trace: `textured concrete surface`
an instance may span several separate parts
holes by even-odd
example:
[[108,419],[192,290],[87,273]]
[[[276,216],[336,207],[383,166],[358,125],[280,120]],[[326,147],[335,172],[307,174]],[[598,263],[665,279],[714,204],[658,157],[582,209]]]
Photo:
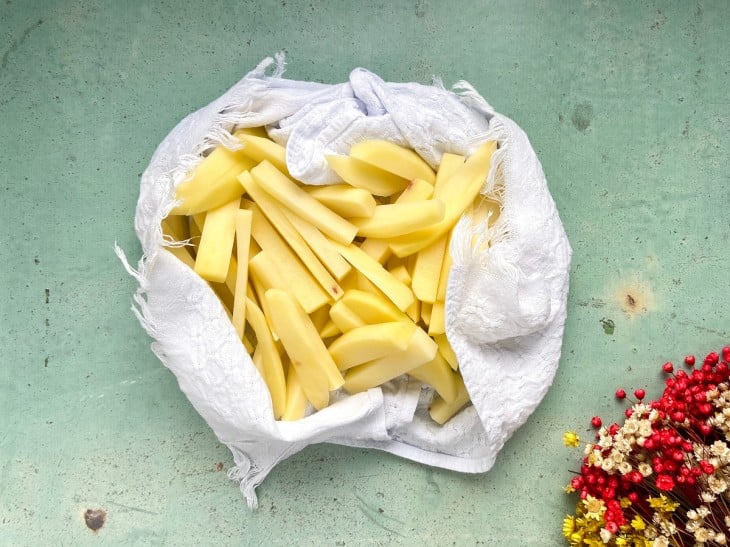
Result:
[[[390,2],[308,1],[154,2],[3,0],[0,7],[0,244],[0,450],[0,545],[412,545],[560,545],[560,519],[572,506],[562,489],[579,457],[560,443],[565,428],[587,433],[592,414],[618,419],[622,411],[611,397],[615,386],[648,387],[650,395],[659,393],[658,366],[666,360],[718,348],[730,340],[727,262],[730,136],[728,29],[730,6],[727,2],[396,1]],[[312,447],[281,464],[258,490],[261,508],[252,514],[224,472],[232,460],[178,390],[175,379],[149,352],[149,342],[128,310],[133,284],[111,251],[116,240],[136,259],[139,253],[132,226],[139,177],[156,145],[179,119],[218,96],[262,58],[282,49],[288,51],[288,78],[341,82],[352,68],[363,65],[389,80],[427,82],[437,73],[447,85],[466,78],[501,112],[515,119],[527,131],[541,160],[574,250],[570,304],[561,367],[545,402],[504,449],[491,473],[472,477],[423,467],[386,454],[331,446]]]

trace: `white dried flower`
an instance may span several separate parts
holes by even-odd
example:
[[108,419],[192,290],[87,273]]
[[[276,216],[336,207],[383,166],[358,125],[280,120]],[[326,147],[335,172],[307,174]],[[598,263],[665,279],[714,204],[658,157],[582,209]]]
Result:
[[638,471],[641,473],[643,477],[647,477],[651,475],[653,471],[652,466],[647,462],[641,462],[638,466]]
[[600,537],[604,544],[608,544],[611,539],[612,535],[610,531],[609,532],[606,528],[602,528],[599,533]]

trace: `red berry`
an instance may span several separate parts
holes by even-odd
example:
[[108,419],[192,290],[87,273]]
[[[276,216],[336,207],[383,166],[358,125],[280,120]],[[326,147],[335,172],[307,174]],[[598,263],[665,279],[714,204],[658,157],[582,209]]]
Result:
[[598,416],[594,416],[591,420],[592,427],[599,428],[602,426],[602,421],[600,417]]
[[625,410],[625,414],[626,418],[631,418],[634,412],[633,408],[628,408]]
[[689,367],[693,367],[694,365],[696,360],[694,355],[687,355],[684,359],[684,363]]
[[711,475],[715,470],[714,466],[709,462],[705,460],[700,460],[699,465],[703,473],[707,475]]
[[707,364],[715,366],[719,361],[719,355],[715,352],[710,352],[705,358],[704,363]]
[[615,393],[616,398],[621,399],[625,399],[626,397],[626,393],[624,389],[620,388],[618,388]]
[[662,366],[662,370],[666,373],[672,373],[674,369],[673,365],[671,362],[667,362]]
[[619,528],[617,523],[613,521],[609,521],[611,522],[607,522],[605,527],[607,531],[613,534],[617,533]]
[[702,423],[699,425],[699,429],[702,435],[706,436],[710,434],[711,430],[710,426],[705,423]]
[[634,396],[639,400],[643,400],[646,395],[646,393],[644,389],[637,389],[634,392]]
[[670,475],[664,474],[659,474],[656,479],[656,486],[661,490],[666,491],[670,491],[675,487],[674,479]]
[[730,361],[730,346],[724,346],[721,351],[723,360],[726,361]]
[[620,429],[620,427],[617,423],[613,423],[609,428],[609,433],[612,435],[616,435]]
[[632,490],[627,496],[632,503],[636,503],[639,499],[639,496],[637,492],[633,492]]

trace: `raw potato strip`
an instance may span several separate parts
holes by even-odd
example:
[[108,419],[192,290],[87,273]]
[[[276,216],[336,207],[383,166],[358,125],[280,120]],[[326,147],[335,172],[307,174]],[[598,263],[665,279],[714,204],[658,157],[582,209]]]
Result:
[[361,243],[360,248],[372,258],[381,264],[385,263],[391,255],[390,246],[388,241],[384,239],[372,238],[367,238]]
[[342,305],[346,306],[350,309],[367,324],[381,323],[399,321],[409,322],[405,314],[393,305],[394,304],[380,293],[368,292],[356,289],[352,289],[345,292],[341,301]]
[[188,251],[181,247],[162,247],[167,251],[174,255],[178,259],[191,269],[194,269],[195,262],[193,258]]
[[290,366],[287,374],[286,393],[286,399],[285,410],[281,418],[283,421],[293,421],[301,419],[305,416],[308,402],[299,380],[294,366]]
[[368,163],[349,156],[325,156],[330,168],[334,171],[347,183],[355,187],[364,189],[377,196],[390,196],[399,192],[408,184],[408,180],[378,168]]
[[432,387],[436,391],[446,403],[451,403],[455,401],[458,395],[459,389],[459,375],[450,368],[450,366],[438,352],[431,361],[412,370],[407,374]]
[[[248,259],[250,246],[252,217],[251,211],[239,209],[236,213],[235,218],[235,228],[237,256],[244,259],[237,261],[237,270],[235,280],[234,303],[232,312],[234,329],[235,328],[239,338],[243,339],[245,326],[246,296],[246,289],[248,285]],[[233,256],[231,262],[233,265]]]
[[353,245],[338,245],[337,249],[350,264],[367,278],[375,285],[402,311],[409,307],[414,300],[414,296],[410,288],[399,281],[379,263],[364,252],[359,248]]
[[[288,220],[278,202],[269,195],[248,172],[244,172],[239,178],[239,180],[248,193],[258,206],[261,212],[265,215],[287,244],[301,260],[304,265],[333,301],[341,297],[343,290],[322,264],[305,241]],[[259,242],[263,249],[265,246]]]
[[364,161],[379,168],[395,174],[407,180],[419,178],[431,183],[435,183],[435,174],[429,165],[414,151],[384,140],[370,140],[358,143],[352,146],[349,153],[351,157]]
[[332,245],[329,239],[322,234],[320,230],[288,209],[283,207],[281,209],[287,218],[326,268],[339,281],[343,279],[352,269],[350,265],[342,257]]
[[245,132],[237,132],[234,134],[243,145],[242,153],[258,163],[263,161],[267,161],[287,176],[290,176],[286,162],[286,149],[268,138],[244,133]]
[[286,382],[281,359],[265,317],[261,309],[250,299],[246,297],[246,309],[250,324],[256,334],[257,342],[256,352],[261,351],[261,356],[264,380],[268,387],[271,395],[275,419],[279,419],[285,410],[286,402]]
[[263,250],[249,261],[249,267],[253,276],[262,283],[266,290],[274,288],[284,290],[293,296],[307,313],[311,313],[324,306],[330,301],[328,296],[303,267],[297,262],[295,257],[283,258],[268,250]]
[[448,402],[441,397],[435,397],[429,408],[429,413],[432,419],[439,424],[442,425],[467,405],[470,401],[470,397],[462,379],[459,375],[456,375],[457,383],[457,394],[453,401]]
[[331,307],[329,313],[331,319],[339,331],[343,333],[346,333],[356,328],[367,325],[363,319],[341,300],[340,300]]
[[370,324],[354,328],[336,339],[329,345],[328,350],[340,370],[345,370],[372,360],[380,358],[397,351],[401,351],[407,348],[416,325],[399,321],[394,322]]
[[220,145],[214,150],[195,168],[190,179],[180,184],[176,189],[175,199],[183,202],[172,210],[171,214],[180,215],[192,215],[216,208],[241,196],[243,192],[235,179],[242,171],[252,168],[256,163],[237,152],[231,151]]
[[410,233],[437,223],[444,218],[445,208],[443,202],[436,200],[424,200],[405,203],[377,205],[372,216],[365,218],[351,218],[352,223],[358,227],[358,236],[382,238],[391,238]]
[[354,187],[348,184],[337,184],[335,185],[315,186],[307,188],[306,191],[313,197],[336,213],[344,217],[369,217],[374,213],[376,206],[376,202],[371,193],[366,190]]
[[195,262],[195,272],[205,279],[214,282],[224,282],[227,276],[232,251],[235,232],[235,213],[239,208],[240,200],[238,198],[222,206],[207,213]]
[[428,334],[433,337],[433,336],[445,333],[445,303],[442,301],[436,301],[432,306],[429,324],[428,325]]
[[439,238],[427,247],[418,252],[413,271],[411,287],[416,297],[423,302],[434,303],[437,299],[439,280],[445,256],[448,237],[447,233]]
[[343,388],[349,393],[357,393],[380,385],[432,360],[437,352],[437,344],[422,330],[416,327],[406,349],[392,353],[386,356],[352,368],[347,371]]
[[[282,290],[271,289],[265,292],[265,298],[268,302],[272,321],[289,356],[308,399],[319,410],[328,404],[329,391],[342,387],[344,380],[313,324],[302,308],[290,294]],[[318,383],[318,378],[322,378],[325,383]]]
[[479,193],[489,172],[492,153],[496,150],[496,144],[493,140],[480,146],[449,179],[443,186],[442,190],[434,193],[434,199],[442,200],[445,204],[446,210],[443,220],[433,226],[396,238],[391,243],[391,248],[397,256],[405,256],[413,254],[424,248],[449,231],[456,223],[464,211]]
[[445,334],[441,334],[439,335],[434,335],[433,338],[437,344],[439,348],[439,352],[449,364],[453,370],[458,370],[458,361],[456,355],[451,346]]
[[349,222],[323,205],[311,196],[267,161],[264,161],[250,171],[253,178],[267,193],[304,219],[310,222],[334,240],[343,244],[351,244],[357,233],[357,228]]
[[451,232],[447,236],[447,242],[445,247],[444,256],[441,269],[439,276],[439,282],[436,297],[437,300],[445,302],[448,280],[452,264],[452,257],[450,253]]
[[436,181],[434,185],[434,189],[439,189],[463,164],[465,160],[464,156],[451,153],[444,153],[436,174]]

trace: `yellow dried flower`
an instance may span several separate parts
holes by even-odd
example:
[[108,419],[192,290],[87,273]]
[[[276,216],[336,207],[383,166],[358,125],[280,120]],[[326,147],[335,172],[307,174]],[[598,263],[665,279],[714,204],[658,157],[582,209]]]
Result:
[[634,530],[638,532],[643,531],[646,527],[646,525],[644,521],[641,516],[637,515],[631,520],[631,525]]
[[568,494],[570,494],[576,492],[576,489],[572,486],[569,484],[564,488],[564,492]]
[[674,502],[670,500],[663,494],[658,497],[649,497],[648,501],[651,508],[658,510],[662,512],[672,512],[676,510],[679,506],[679,502]]
[[563,521],[562,532],[565,538],[569,539],[575,531],[575,517],[568,514]]
[[575,447],[579,446],[580,441],[579,437],[575,431],[570,431],[563,434],[563,442],[565,446],[570,447]]
[[603,501],[592,496],[588,495],[582,502],[584,506],[585,512],[585,516],[589,519],[600,520],[605,510],[604,502]]

